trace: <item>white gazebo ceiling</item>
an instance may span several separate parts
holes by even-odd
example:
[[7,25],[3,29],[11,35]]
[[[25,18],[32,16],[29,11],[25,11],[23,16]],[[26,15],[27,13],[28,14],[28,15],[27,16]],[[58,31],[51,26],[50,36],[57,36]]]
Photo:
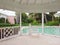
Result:
[[60,10],[60,0],[0,0],[0,8],[12,10],[20,12],[45,12],[58,11]]

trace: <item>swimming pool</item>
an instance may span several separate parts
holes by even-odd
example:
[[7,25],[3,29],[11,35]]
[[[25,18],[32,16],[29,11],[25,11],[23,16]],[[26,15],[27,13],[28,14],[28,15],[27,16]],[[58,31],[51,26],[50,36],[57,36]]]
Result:
[[[47,34],[56,35],[60,36],[60,27],[56,26],[48,26],[44,27],[44,34]],[[31,33],[35,33],[39,34],[37,33],[42,33],[42,27],[31,27],[33,28],[26,27],[28,28],[23,28],[21,32],[23,33],[21,34],[27,34],[28,35],[31,31]]]

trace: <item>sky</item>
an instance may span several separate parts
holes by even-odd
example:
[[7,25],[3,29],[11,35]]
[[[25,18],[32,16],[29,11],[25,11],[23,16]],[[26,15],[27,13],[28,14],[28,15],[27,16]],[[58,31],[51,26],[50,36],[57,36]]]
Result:
[[29,14],[30,13],[26,13],[28,17]]

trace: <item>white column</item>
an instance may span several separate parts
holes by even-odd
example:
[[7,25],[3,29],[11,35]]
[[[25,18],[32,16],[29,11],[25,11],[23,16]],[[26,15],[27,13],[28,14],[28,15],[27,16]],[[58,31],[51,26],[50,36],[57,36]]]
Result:
[[20,28],[21,26],[21,12],[20,14]]
[[42,35],[44,32],[44,13],[42,13]]
[[20,15],[20,30],[19,34],[21,35],[21,12]]

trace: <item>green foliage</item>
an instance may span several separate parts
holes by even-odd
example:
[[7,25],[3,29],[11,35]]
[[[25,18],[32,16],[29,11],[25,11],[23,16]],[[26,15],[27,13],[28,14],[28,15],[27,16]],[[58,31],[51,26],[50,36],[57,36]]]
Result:
[[4,18],[0,18],[0,23],[5,23],[5,19]]
[[59,22],[57,21],[50,21],[45,25],[51,26],[55,26],[59,25]]
[[28,23],[34,22],[33,21],[33,19],[32,18],[28,18]]
[[32,23],[32,25],[39,25],[39,24],[35,19]]
[[[5,19],[4,18],[0,18],[0,23],[5,23]],[[9,23],[8,20],[9,19],[6,19],[6,23]]]
[[14,24],[4,23],[0,23],[0,27],[6,27],[15,26],[19,26],[19,24]]
[[28,26],[29,24],[30,23],[26,23],[22,22],[22,26]]
[[49,12],[49,13],[50,16],[54,16],[55,13],[58,13],[56,12]]
[[[28,26],[30,22],[32,25],[41,25],[42,22],[42,13],[29,13],[29,15],[27,16],[26,13],[22,13],[22,24],[23,26]],[[59,22],[60,22],[60,18],[58,19],[58,18],[54,17],[54,15],[56,12],[50,12],[49,14],[45,14],[46,15],[46,17],[44,17],[44,23],[45,23],[45,25],[48,25],[48,26],[58,26],[60,23]],[[46,20],[45,19],[46,18]],[[46,20],[47,20],[47,21]],[[46,21],[46,22],[45,22]]]
[[9,19],[6,19],[6,23],[10,24],[8,20]]
[[22,15],[22,22],[27,23],[28,21],[28,16],[24,13],[20,14]]
[[59,18],[59,25],[60,23],[60,16]]

